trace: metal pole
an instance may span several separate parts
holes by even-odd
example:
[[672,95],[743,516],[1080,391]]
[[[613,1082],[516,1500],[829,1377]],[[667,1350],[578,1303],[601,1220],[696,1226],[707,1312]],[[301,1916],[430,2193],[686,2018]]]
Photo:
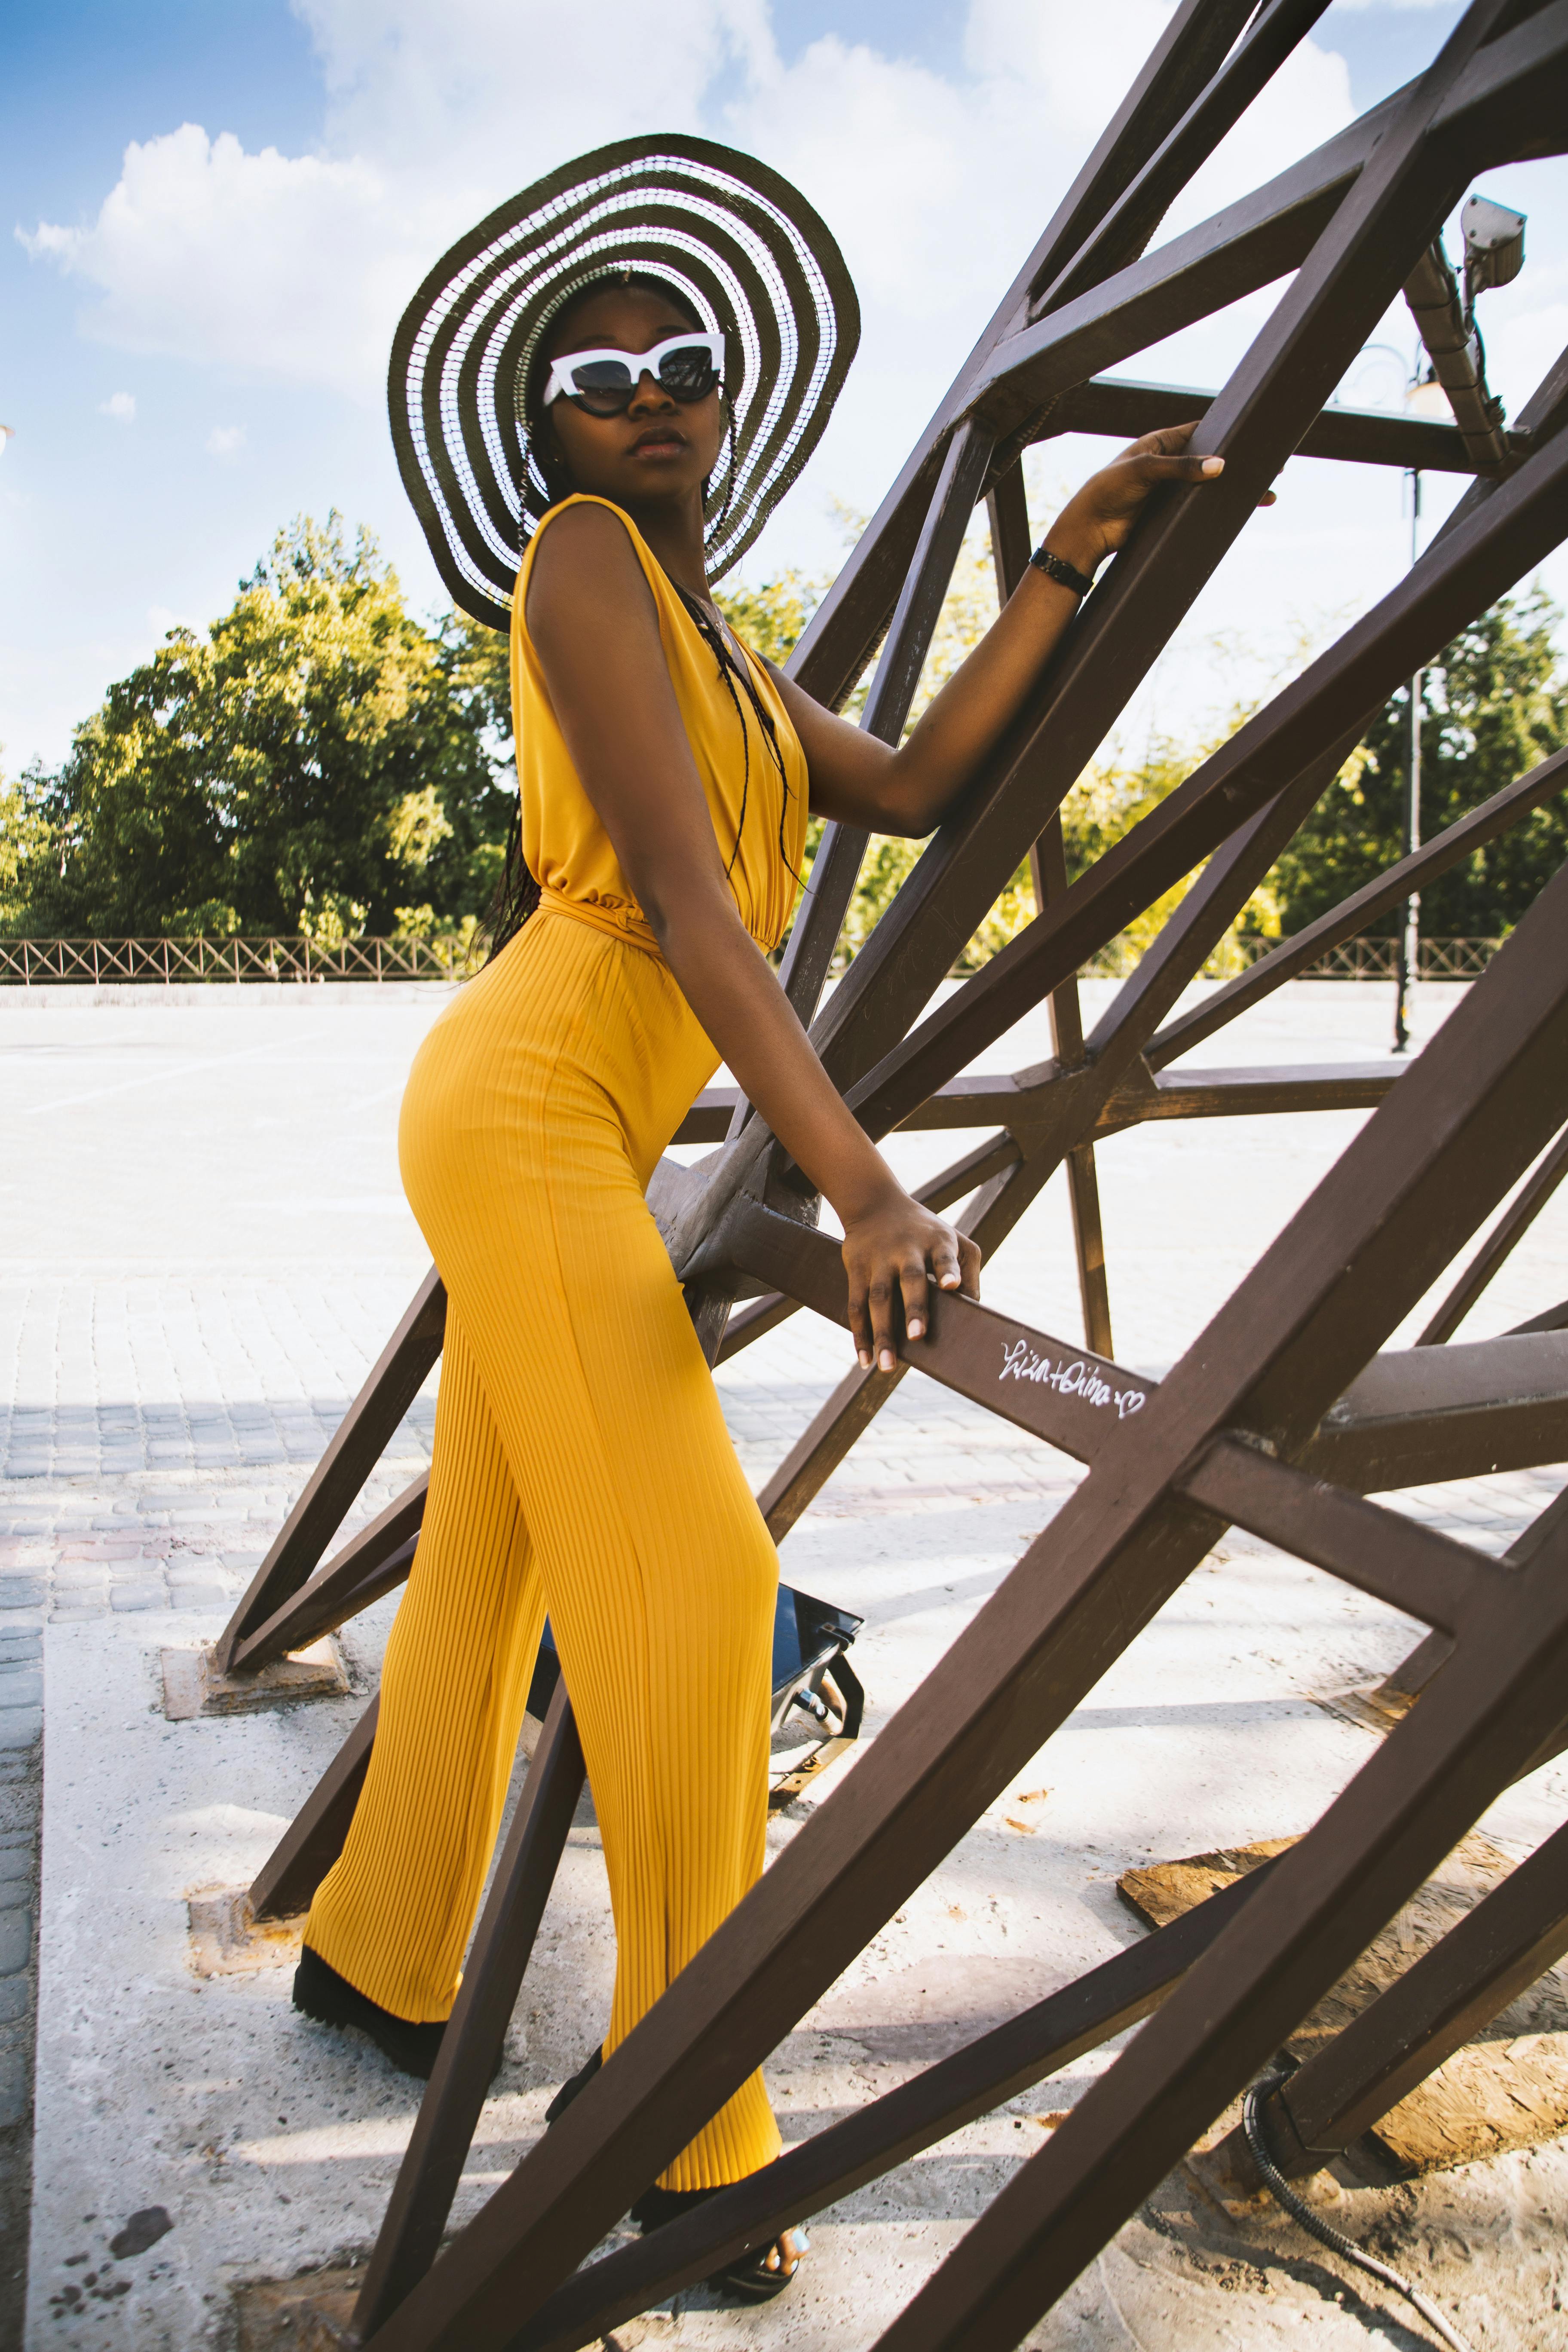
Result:
[[[1419,891],[1413,891],[1404,903],[1397,956],[1394,1053],[1405,1053],[1409,1041],[1413,991],[1419,975]],[[1421,845],[1421,719],[1425,670],[1416,669],[1409,683],[1409,729],[1403,835],[1403,855],[1408,856]],[[1418,556],[1421,506],[1421,472],[1415,468],[1409,476],[1412,487],[1412,526],[1411,562],[1413,566]]]

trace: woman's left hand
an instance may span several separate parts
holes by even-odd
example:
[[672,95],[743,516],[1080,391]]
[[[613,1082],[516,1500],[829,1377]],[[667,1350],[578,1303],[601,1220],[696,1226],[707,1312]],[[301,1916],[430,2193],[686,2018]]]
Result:
[[[1216,479],[1225,469],[1223,458],[1185,455],[1198,420],[1140,437],[1080,488],[1046,535],[1046,547],[1090,575],[1106,556],[1122,547],[1152,489],[1164,483],[1199,483]],[[1272,489],[1258,502],[1265,507],[1276,502]]]

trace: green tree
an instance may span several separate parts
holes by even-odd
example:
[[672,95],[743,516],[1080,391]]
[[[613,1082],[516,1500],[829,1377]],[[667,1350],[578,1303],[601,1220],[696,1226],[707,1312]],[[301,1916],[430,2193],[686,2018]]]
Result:
[[397,578],[363,530],[350,545],[335,513],[323,528],[304,518],[285,531],[205,639],[180,628],[79,727],[59,773],[26,779],[26,804],[36,835],[26,847],[21,929],[106,935],[305,931],[325,941],[363,930],[426,929],[479,913],[492,890],[511,803],[506,778],[500,773],[491,678],[468,630],[454,623],[433,634],[406,613]]
[[786,662],[830,583],[789,568],[758,587],[738,583],[716,592],[715,600],[738,635],[760,656],[781,667]]
[[[1457,636],[1424,675],[1421,714],[1423,835],[1429,839],[1568,741],[1568,700],[1552,637],[1563,614],[1539,587],[1520,599],[1505,598]],[[1363,740],[1275,867],[1271,879],[1287,933],[1299,930],[1399,858],[1409,756],[1409,694],[1402,688],[1386,703]],[[1568,800],[1559,795],[1422,890],[1422,929],[1430,935],[1500,937],[1517,921],[1568,854]],[[1370,929],[1389,935],[1398,927],[1395,908]]]
[[34,778],[9,780],[0,773],[0,932],[16,932],[37,880],[46,867],[52,839],[48,820],[38,806]]

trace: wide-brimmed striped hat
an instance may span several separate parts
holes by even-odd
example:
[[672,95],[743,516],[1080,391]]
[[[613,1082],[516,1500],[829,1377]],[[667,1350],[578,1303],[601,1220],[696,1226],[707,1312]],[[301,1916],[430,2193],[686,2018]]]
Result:
[[435,265],[403,316],[394,341],[388,378],[392,431],[402,478],[454,601],[475,619],[506,630],[521,547],[551,499],[520,410],[531,361],[552,317],[585,285],[625,270],[654,274],[682,292],[707,328],[723,334],[734,432],[708,485],[706,545],[710,577],[721,576],[749,546],[817,442],[858,342],[857,296],[835,239],[814,209],[788,182],[755,159],[697,138],[673,136],[616,142],[563,166],[490,214]]

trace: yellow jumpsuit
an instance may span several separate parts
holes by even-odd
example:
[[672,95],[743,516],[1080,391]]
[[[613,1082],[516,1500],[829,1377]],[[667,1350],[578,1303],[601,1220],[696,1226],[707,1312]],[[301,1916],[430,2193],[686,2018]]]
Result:
[[[580,1732],[603,1839],[617,1937],[617,1971],[604,2052],[611,2053],[760,1875],[764,1858],[771,1644],[778,1559],[730,1442],[712,1381],[643,1193],[660,1153],[719,1059],[661,956],[568,757],[524,622],[530,566],[552,509],[525,554],[514,597],[511,656],[523,852],[542,892],[540,908],[436,1023],[415,1060],[400,1118],[401,1173],[449,1298],[428,1502],[412,1574],[387,1646],[373,1761],[342,1854],[319,1890],[305,1935],[310,1947],[370,1999],[411,2021],[447,2016],[494,1841],[543,1620],[549,1614]],[[626,523],[655,600],[670,674],[726,863],[742,916],[760,948],[773,946],[788,921],[804,844],[807,778],[802,749],[765,671],[752,665],[785,764],[784,783],[742,690],[739,717],[715,660],[646,544]],[[673,2189],[714,2186],[754,2171],[779,2152],[778,2129],[756,2074],[660,2177]]]

